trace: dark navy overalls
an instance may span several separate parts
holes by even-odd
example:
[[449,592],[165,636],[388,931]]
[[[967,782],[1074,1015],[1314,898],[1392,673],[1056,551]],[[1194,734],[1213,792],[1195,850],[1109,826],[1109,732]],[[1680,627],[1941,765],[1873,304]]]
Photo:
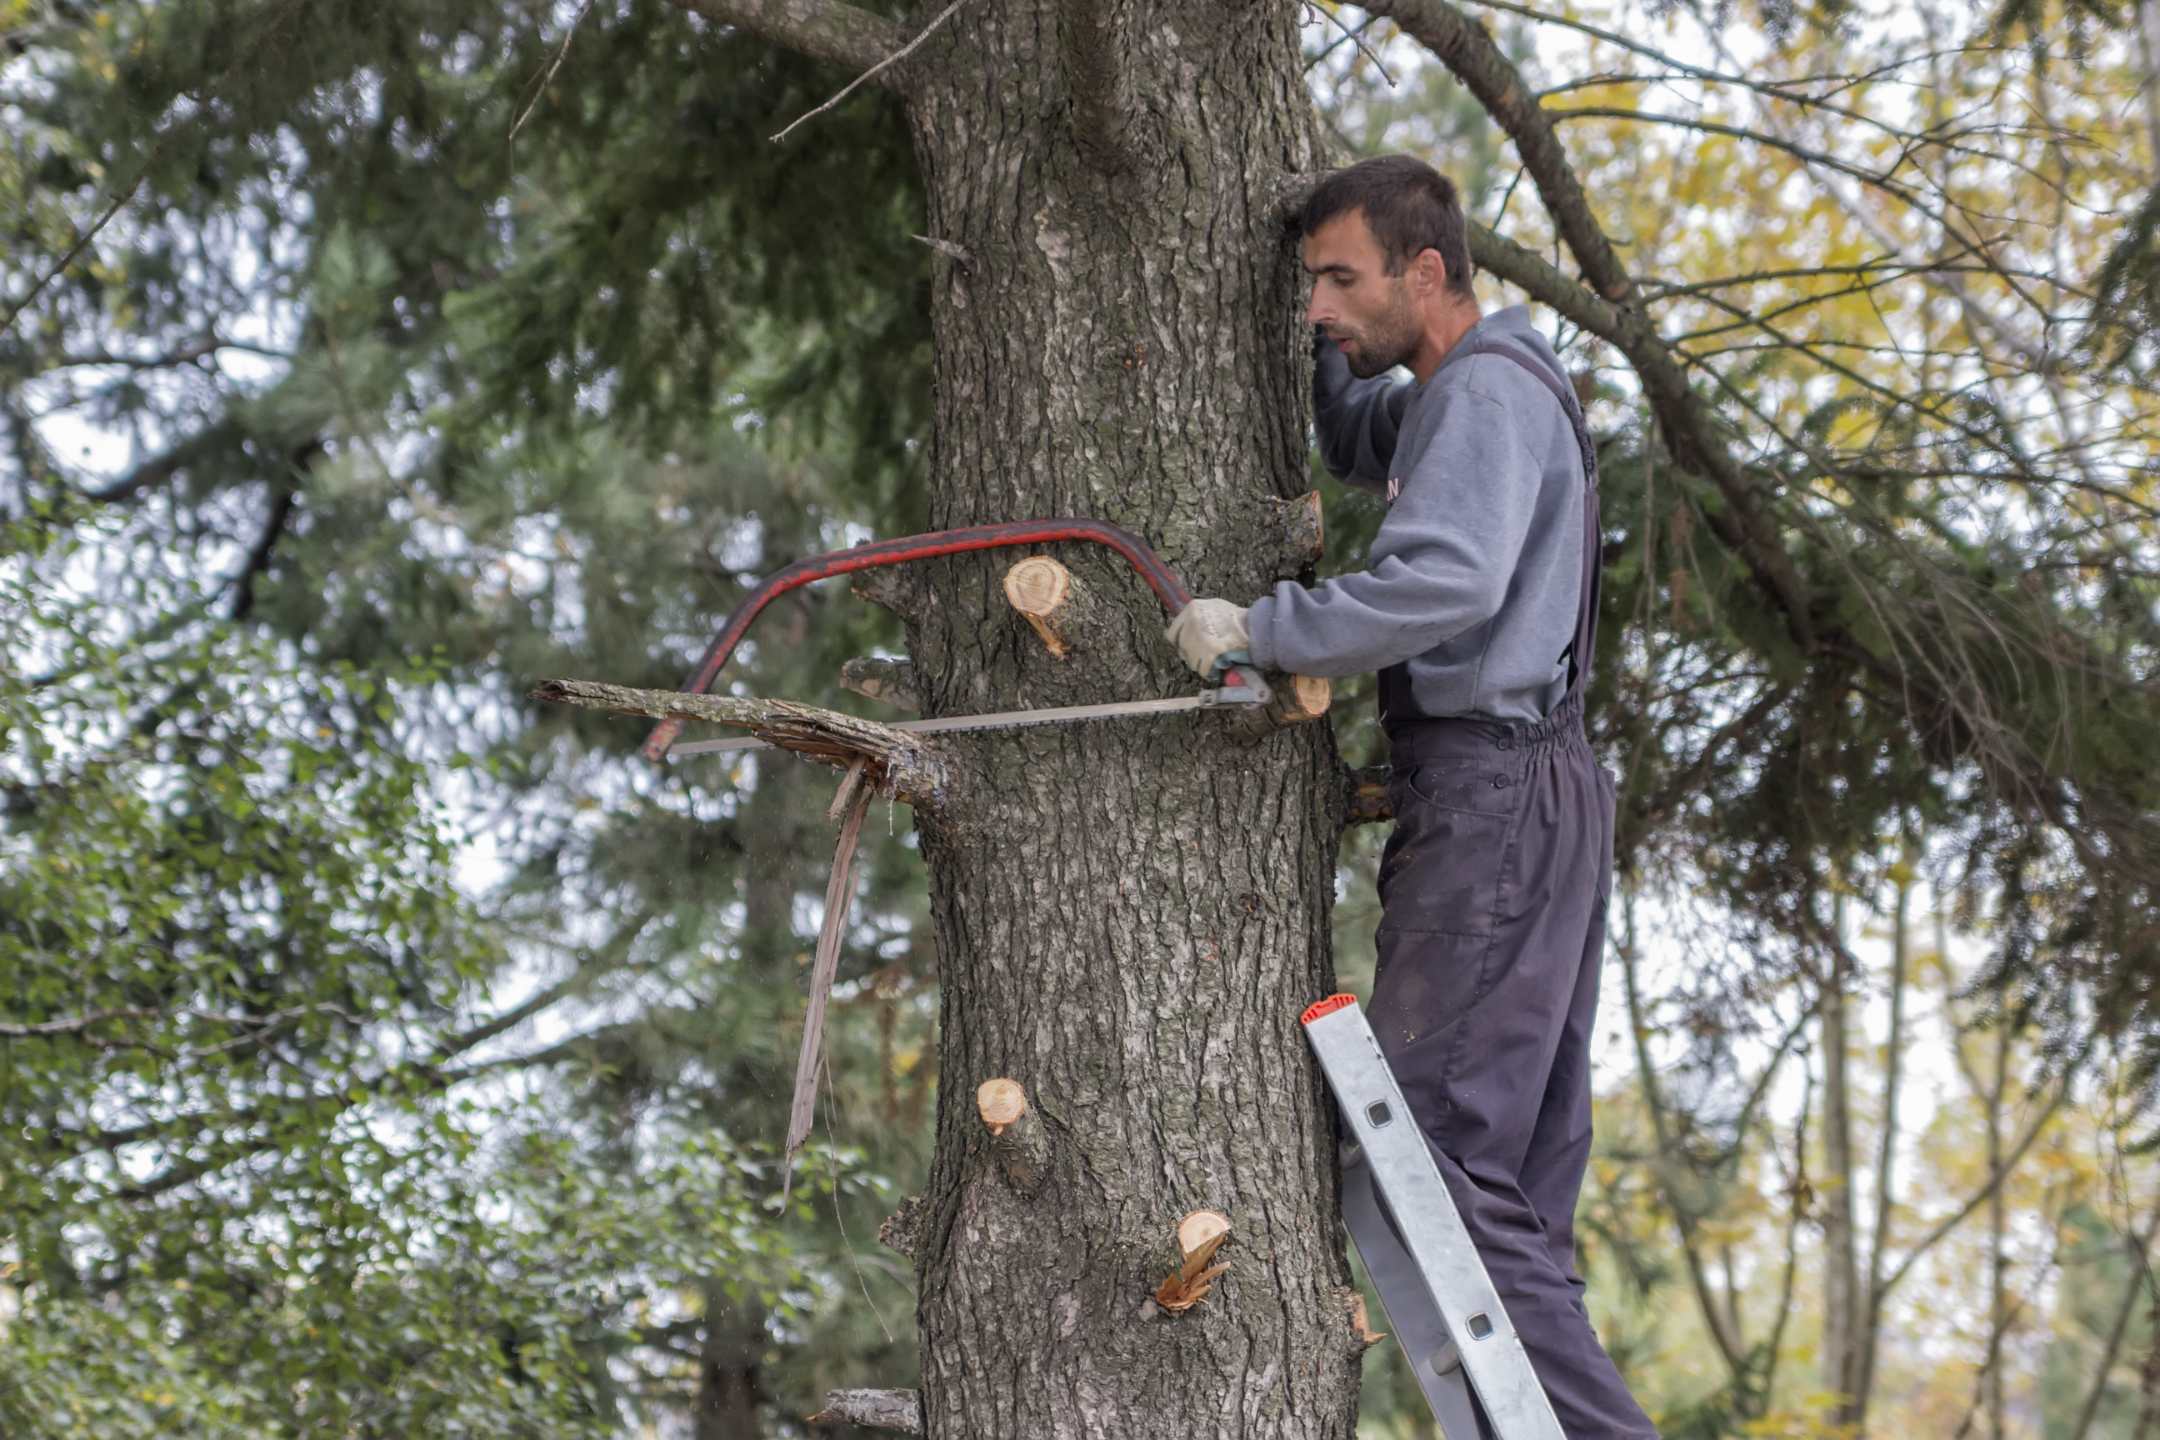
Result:
[[1393,828],[1378,875],[1382,909],[1370,1021],[1569,1439],[1657,1436],[1592,1330],[1574,1264],[1573,1217],[1591,1146],[1590,1051],[1610,889],[1615,798],[1612,780],[1587,746],[1582,697],[1595,647],[1600,541],[1596,456],[1579,403],[1565,379],[1532,349],[1488,338],[1461,352],[1496,354],[1520,364],[1552,391],[1574,428],[1585,466],[1581,584],[1565,696],[1543,721],[1526,723],[1418,715],[1404,665],[1380,676],[1383,723],[1390,743]]

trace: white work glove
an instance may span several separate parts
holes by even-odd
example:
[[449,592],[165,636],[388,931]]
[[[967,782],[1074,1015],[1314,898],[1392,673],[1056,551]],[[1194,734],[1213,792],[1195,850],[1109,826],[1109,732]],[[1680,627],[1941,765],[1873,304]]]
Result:
[[1164,633],[1186,663],[1202,677],[1212,681],[1229,665],[1251,665],[1248,608],[1221,599],[1205,598],[1192,600],[1176,614]]

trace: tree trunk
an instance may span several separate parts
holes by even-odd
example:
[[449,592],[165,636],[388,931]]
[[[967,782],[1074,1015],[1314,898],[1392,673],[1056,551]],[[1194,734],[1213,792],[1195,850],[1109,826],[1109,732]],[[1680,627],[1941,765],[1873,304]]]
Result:
[[[1988,1343],[1982,1366],[1989,1440],[2002,1440],[2005,1421],[2005,1394],[2002,1372],[2002,1349],[2009,1321],[2008,1314],[2005,1185],[1999,1182],[1991,1188],[1988,1199],[1989,1227],[1989,1266]],[[2007,1018],[1997,1023],[1993,1074],[1986,1097],[1988,1175],[2000,1175],[2004,1162],[2003,1112],[2009,1072],[2011,1031]]]
[[1823,1352],[1824,1384],[1837,1397],[1831,1418],[1833,1424],[1856,1425],[1859,1420],[1859,1355],[1869,1340],[1860,1324],[1858,1243],[1855,1222],[1854,1187],[1857,1171],[1851,1133],[1849,1005],[1852,969],[1845,939],[1842,897],[1834,904],[1830,930],[1829,971],[1822,997],[1821,1017],[1824,1075],[1825,1204],[1823,1225],[1826,1261]]
[[2148,127],[2155,157],[2160,157],[2160,0],[2140,0],[2138,11],[2140,54],[2145,72],[2145,82],[2142,87],[2145,97]]
[[760,1433],[760,1406],[766,1398],[761,1373],[765,1354],[770,1345],[763,1308],[752,1296],[733,1303],[718,1282],[707,1285],[704,1298],[705,1320],[700,1341],[693,1419],[696,1440],[737,1440]]
[[[936,1147],[919,1262],[923,1414],[929,1436],[1349,1436],[1359,1363],[1339,1234],[1331,1107],[1296,1022],[1300,1008],[1332,989],[1329,920],[1342,784],[1327,727],[1307,724],[1246,745],[1208,714],[940,738],[953,777],[942,804],[918,811],[944,989]],[[1267,502],[1307,490],[1300,287],[1274,197],[1313,156],[1292,6],[1010,3],[967,10],[910,77],[910,114],[930,202],[937,397],[929,506],[934,526],[1082,514],[1138,530],[1199,593],[1249,601],[1274,580],[1280,523]],[[1163,607],[1121,560],[1067,546],[1058,556],[1118,620],[1095,645],[1055,659],[1007,604],[998,581],[1014,553],[934,562],[905,615],[926,715],[1188,693],[1199,686],[1162,641]],[[1149,1298],[1178,1260],[1172,1232],[1185,1212],[1207,1206],[1231,1217],[1227,1272],[1198,1307],[1170,1317]],[[1047,1182],[1024,1186],[999,1167],[974,1095],[994,1077],[1019,1081],[1044,1129]]]
[[1880,1323],[1884,1302],[1884,1271],[1894,1211],[1905,1037],[1905,1010],[1910,980],[1909,921],[1911,882],[1903,859],[1894,870],[1895,895],[1892,919],[1892,949],[1883,1102],[1874,1179],[1874,1219],[1870,1228],[1865,1278],[1858,1310],[1868,1341],[1861,1351],[1853,1407],[1854,1421],[1863,1435],[1875,1380]]

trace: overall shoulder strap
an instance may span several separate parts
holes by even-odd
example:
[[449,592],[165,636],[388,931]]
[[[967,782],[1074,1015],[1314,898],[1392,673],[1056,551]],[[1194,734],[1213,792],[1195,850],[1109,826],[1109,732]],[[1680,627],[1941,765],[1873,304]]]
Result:
[[1575,433],[1585,475],[1581,577],[1574,634],[1563,656],[1569,665],[1568,699],[1578,698],[1587,683],[1590,664],[1594,656],[1601,583],[1601,552],[1602,546],[1596,450],[1580,404],[1571,386],[1549,361],[1525,345],[1495,336],[1474,342],[1466,354],[1491,354],[1511,361],[1542,383],[1555,397]]

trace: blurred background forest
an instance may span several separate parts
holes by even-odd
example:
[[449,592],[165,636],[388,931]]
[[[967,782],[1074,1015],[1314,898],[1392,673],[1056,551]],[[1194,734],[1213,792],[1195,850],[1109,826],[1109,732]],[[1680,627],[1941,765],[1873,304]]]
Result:
[[[872,813],[828,1036],[828,1094],[785,1207],[776,1163],[831,845],[828,777],[789,758],[639,762],[637,723],[545,709],[523,697],[542,676],[672,687],[748,583],[799,555],[921,529],[931,251],[900,110],[872,88],[773,143],[847,78],[658,0],[0,1],[0,1435],[801,1436],[828,1387],[913,1383],[913,1271],[877,1234],[927,1168],[939,973],[906,810]],[[1599,340],[1537,311],[1584,385],[1604,451],[1609,579],[1595,731],[1622,784],[1621,884],[1600,1035],[1600,1131],[1582,1229],[1600,1331],[1667,1436],[2160,1436],[2154,984],[2160,980],[2154,319],[2160,318],[2160,6],[2153,0],[1484,2],[1469,6],[1540,89],[1589,197],[1718,423],[1786,482],[1778,516],[1830,597],[1819,618],[1916,654],[1967,703],[1894,731],[1881,675],[1795,651],[1726,544],[1720,493],[1671,458],[1630,368]],[[1487,111],[1384,16],[1313,7],[1304,31],[1314,103],[1341,156],[1408,149],[1458,178],[1475,219],[1561,264],[1557,229]],[[836,702],[839,663],[900,645],[887,614],[828,584],[769,612],[734,666],[746,693]],[[1369,982],[1379,826],[1345,838],[1335,940],[1346,989]],[[1392,1343],[1367,1358],[1363,1436],[1432,1434]],[[1330,571],[1355,565],[1379,504],[1325,484]],[[1332,722],[1352,764],[1382,760],[1361,684]],[[1483,276],[1487,309],[1524,296]]]

